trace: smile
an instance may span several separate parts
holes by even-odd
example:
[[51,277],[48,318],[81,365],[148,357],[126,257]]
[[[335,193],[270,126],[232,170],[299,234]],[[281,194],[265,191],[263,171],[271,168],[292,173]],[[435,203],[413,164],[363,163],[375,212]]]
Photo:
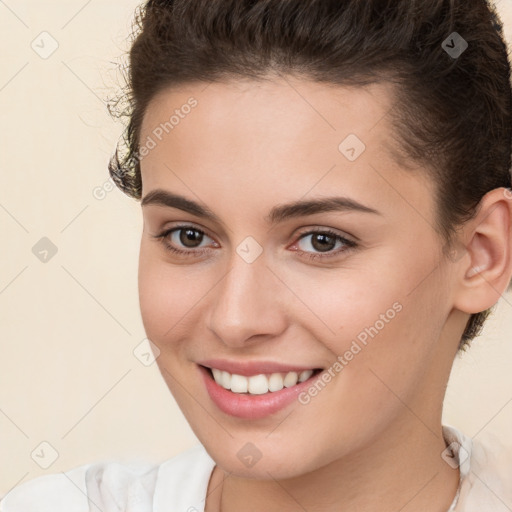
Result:
[[283,372],[267,374],[259,374],[248,377],[243,375],[233,374],[226,371],[215,368],[211,368],[212,375],[216,383],[223,387],[224,389],[232,391],[234,393],[245,393],[253,395],[259,395],[279,391],[286,387],[288,388],[305,381],[321,370],[312,369],[301,371],[300,373],[293,371],[283,373]]
[[[256,420],[275,414],[283,410],[298,400],[298,396],[318,379],[323,369],[310,369],[298,368],[281,370],[285,368],[281,365],[265,365],[264,373],[260,373],[254,368],[236,366],[239,373],[232,373],[224,369],[197,364],[197,367],[206,389],[207,395],[217,409],[230,416],[243,419]],[[258,364],[258,370],[263,370],[262,365]],[[228,366],[228,364],[219,364],[219,366]],[[241,375],[241,373],[248,373],[248,375]]]

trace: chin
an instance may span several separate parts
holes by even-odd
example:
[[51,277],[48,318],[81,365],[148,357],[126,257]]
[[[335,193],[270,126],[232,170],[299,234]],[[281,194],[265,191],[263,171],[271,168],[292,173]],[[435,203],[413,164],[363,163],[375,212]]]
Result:
[[[286,479],[297,477],[324,465],[326,458],[319,456],[316,465],[314,460],[305,459],[306,454],[289,443],[279,442],[275,444],[269,441],[252,442],[245,439],[233,438],[226,444],[207,442],[202,443],[211,457],[222,470],[236,477],[261,480]],[[302,450],[307,450],[307,444],[301,444]],[[312,456],[309,451],[307,455]]]

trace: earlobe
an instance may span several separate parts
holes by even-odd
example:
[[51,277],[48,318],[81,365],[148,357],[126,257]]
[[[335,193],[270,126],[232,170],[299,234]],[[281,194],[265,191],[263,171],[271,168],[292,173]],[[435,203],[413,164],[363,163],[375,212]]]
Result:
[[509,190],[502,187],[488,192],[481,200],[478,212],[474,219],[468,222],[464,229],[468,241],[466,247],[469,258],[469,266],[466,258],[459,263],[466,265],[457,292],[455,307],[469,314],[478,313],[492,307],[508,288],[512,274],[512,197]]

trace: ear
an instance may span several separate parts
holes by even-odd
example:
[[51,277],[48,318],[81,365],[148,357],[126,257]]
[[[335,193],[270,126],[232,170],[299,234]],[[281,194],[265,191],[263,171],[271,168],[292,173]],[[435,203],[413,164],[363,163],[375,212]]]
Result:
[[466,257],[460,259],[457,272],[460,272],[455,297],[454,307],[469,314],[481,312],[493,306],[509,286],[512,274],[512,190],[502,187],[489,191],[480,202],[478,212],[474,219],[467,222],[463,229],[465,242]]

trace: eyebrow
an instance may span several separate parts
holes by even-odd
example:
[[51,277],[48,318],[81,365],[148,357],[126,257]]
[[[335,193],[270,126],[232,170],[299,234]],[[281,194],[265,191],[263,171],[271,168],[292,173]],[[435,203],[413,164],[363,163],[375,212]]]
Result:
[[[352,211],[382,215],[382,213],[370,207],[364,205],[350,198],[344,197],[328,197],[312,200],[300,200],[280,205],[274,206],[264,220],[270,224],[276,224],[285,220],[292,218],[327,212],[338,211]],[[221,219],[209,209],[196,202],[179,195],[160,189],[155,189],[144,196],[141,202],[142,207],[150,204],[179,209],[193,215],[213,221],[222,224]]]

